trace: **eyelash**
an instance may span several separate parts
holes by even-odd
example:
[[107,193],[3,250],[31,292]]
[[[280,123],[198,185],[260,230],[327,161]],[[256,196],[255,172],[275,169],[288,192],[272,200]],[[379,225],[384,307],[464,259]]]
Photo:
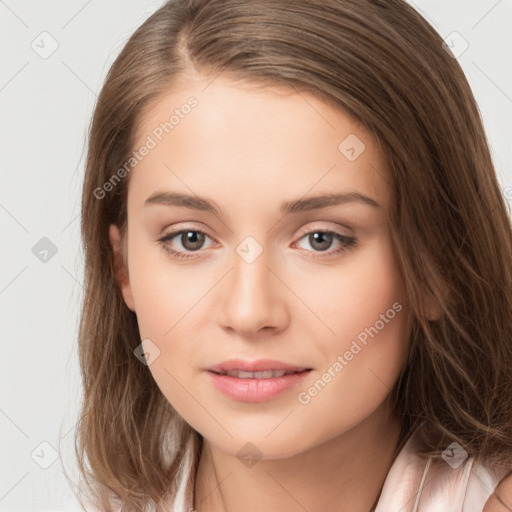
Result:
[[[335,239],[339,241],[342,245],[339,249],[330,252],[326,251],[312,251],[322,254],[322,256],[313,256],[313,258],[322,258],[326,253],[329,256],[333,256],[344,252],[350,249],[355,245],[357,240],[352,237],[348,237],[331,230],[314,229],[303,234],[298,241],[313,233],[320,233],[333,235]],[[164,250],[171,254],[174,257],[185,260],[196,257],[195,254],[184,253],[171,248],[168,242],[179,235],[190,232],[203,234],[209,238],[209,235],[203,231],[194,229],[184,229],[172,232],[166,234],[158,240],[161,244]],[[197,253],[201,252],[201,249],[192,252]]]

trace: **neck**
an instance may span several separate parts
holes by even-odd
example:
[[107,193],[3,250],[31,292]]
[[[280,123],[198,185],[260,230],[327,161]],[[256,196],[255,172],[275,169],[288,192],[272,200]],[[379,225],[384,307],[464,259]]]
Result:
[[262,459],[250,468],[245,467],[235,455],[224,453],[206,439],[203,440],[203,446],[197,470],[194,493],[194,509],[200,512],[214,510],[218,512],[258,512],[265,510],[270,512],[295,511],[322,512],[326,510],[360,512],[369,512],[378,499],[384,481],[394,458],[400,433],[400,424],[384,403],[377,411],[353,428],[318,446],[284,459]]

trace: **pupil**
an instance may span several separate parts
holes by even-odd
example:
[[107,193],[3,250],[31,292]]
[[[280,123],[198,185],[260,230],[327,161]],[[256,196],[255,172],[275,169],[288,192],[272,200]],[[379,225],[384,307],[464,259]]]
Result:
[[184,233],[185,237],[185,243],[181,240],[184,247],[189,250],[194,250],[200,248],[200,247],[204,241],[204,234],[194,231],[189,231]]
[[319,250],[325,250],[329,248],[331,244],[332,240],[332,235],[325,233],[318,232],[316,233],[310,234],[310,242],[313,248],[315,243],[320,243],[321,247],[319,247]]

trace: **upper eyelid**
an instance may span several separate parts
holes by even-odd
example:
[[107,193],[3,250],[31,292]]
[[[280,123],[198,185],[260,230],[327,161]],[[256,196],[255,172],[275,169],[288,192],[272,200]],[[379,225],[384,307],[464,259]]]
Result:
[[[315,230],[319,231],[328,232],[333,232],[349,238],[353,236],[349,234],[338,233],[340,228],[327,227],[319,225],[322,222],[329,222],[327,221],[312,221],[313,226],[305,227],[300,229],[299,232],[301,236]],[[176,235],[181,232],[192,231],[200,232],[205,234],[214,240],[217,241],[215,237],[209,234],[207,230],[202,228],[198,228],[194,226],[185,226],[175,229],[170,229],[169,232],[165,232],[165,228],[161,237],[169,236],[167,235],[171,234]],[[352,231],[352,229],[345,225],[345,229]],[[330,223],[333,224],[332,220]]]
[[[311,226],[313,227],[305,228],[300,231],[296,238],[296,241],[293,242],[294,244],[301,240],[305,236],[314,232],[320,232],[329,233],[348,239],[355,240],[355,237],[351,235],[341,233],[335,229],[328,228],[315,226]],[[192,227],[183,227],[163,234],[158,240],[165,240],[167,238],[171,240],[178,237],[184,233],[191,231],[194,232],[199,232],[204,234],[216,243],[218,244],[219,242],[205,230]]]
[[[330,232],[335,233],[348,238],[352,237],[352,235],[346,234],[341,233],[339,232],[340,228],[335,228],[327,227],[319,225],[320,223],[319,221],[317,224],[313,223],[313,226],[306,227],[306,228],[299,230],[300,236],[316,231],[325,232]],[[349,227],[345,227],[345,229],[352,231]]]
[[183,227],[185,228],[180,228],[175,230],[171,230],[168,232],[164,232],[159,238],[159,240],[165,239],[167,238],[172,239],[177,237],[182,234],[190,231],[195,232],[203,233],[204,234],[217,243],[219,243],[216,238],[210,235],[206,230],[187,227]]

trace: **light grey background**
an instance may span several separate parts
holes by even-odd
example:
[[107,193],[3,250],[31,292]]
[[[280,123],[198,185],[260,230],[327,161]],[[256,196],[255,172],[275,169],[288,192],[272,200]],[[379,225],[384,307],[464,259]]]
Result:
[[[63,474],[60,459],[52,461],[59,453],[70,476],[76,475],[73,446],[73,432],[81,392],[76,350],[76,341],[83,273],[79,234],[80,191],[83,177],[86,133],[96,97],[109,67],[132,32],[163,3],[159,0],[53,1],[27,3],[16,0],[0,1],[0,39],[4,50],[0,72],[1,150],[0,222],[2,242],[0,273],[0,297],[2,340],[0,403],[0,508],[2,512],[21,511],[80,510]],[[512,130],[512,0],[416,0],[413,4],[451,45],[468,78],[482,113],[502,189],[510,204],[512,200],[511,138]],[[50,56],[45,55],[57,44],[57,48]]]

